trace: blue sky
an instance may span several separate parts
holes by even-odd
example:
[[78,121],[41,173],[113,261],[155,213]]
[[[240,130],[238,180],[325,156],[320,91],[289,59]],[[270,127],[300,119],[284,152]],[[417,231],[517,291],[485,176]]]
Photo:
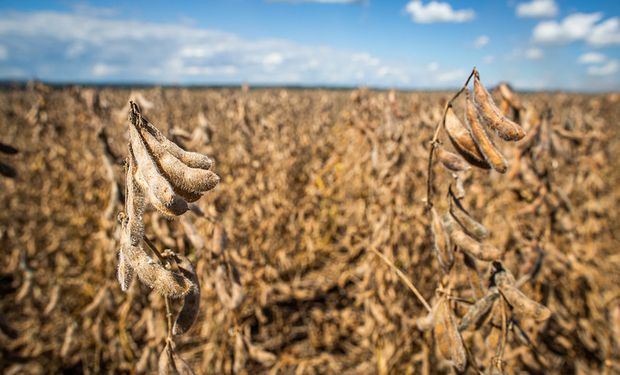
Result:
[[492,84],[504,79],[519,89],[597,91],[620,90],[620,1],[499,0],[479,1],[455,0],[357,0],[249,0],[96,2],[62,1],[3,1],[0,5],[0,79],[7,80],[36,78],[53,82],[94,82],[188,84],[266,84],[388,87],[422,89],[453,88],[463,82],[472,66],[477,66],[485,82]]

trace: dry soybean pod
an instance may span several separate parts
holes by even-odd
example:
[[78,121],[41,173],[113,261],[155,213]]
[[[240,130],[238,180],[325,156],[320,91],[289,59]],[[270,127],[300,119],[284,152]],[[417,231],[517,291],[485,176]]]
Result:
[[211,250],[214,255],[219,257],[223,255],[227,242],[227,236],[226,231],[222,223],[216,223],[214,228],[212,242],[212,246]]
[[519,99],[514,93],[507,83],[503,82],[499,84],[498,88],[501,95],[510,105],[510,106],[516,110],[518,110],[522,109],[522,105]]
[[188,258],[182,255],[176,255],[179,260],[178,266],[182,274],[190,280],[194,284],[191,290],[185,295],[182,309],[176,319],[174,324],[173,331],[175,335],[183,334],[189,330],[195,321],[198,315],[200,306],[200,284],[194,268]]
[[207,170],[211,168],[213,163],[211,159],[207,156],[199,153],[187,151],[184,150],[173,142],[168,139],[152,124],[145,118],[142,117],[142,122],[141,126],[147,131],[155,137],[165,150],[178,159],[186,165],[193,168],[198,168]]
[[448,107],[444,121],[444,127],[452,144],[458,153],[470,164],[483,169],[490,169],[490,166],[478,148],[470,133],[453,111],[452,107]]
[[128,264],[143,283],[155,290],[162,295],[174,298],[179,298],[185,296],[192,288],[193,284],[189,279],[182,275],[167,269],[162,265],[150,257],[141,246],[132,246],[129,240],[129,234],[126,229],[121,236],[121,241],[122,251]]
[[461,250],[466,252],[478,259],[485,261],[491,261],[501,258],[502,253],[499,249],[489,244],[484,244],[477,241],[465,233],[460,226],[450,214],[445,214],[443,217],[444,225],[453,244],[457,245]]
[[474,91],[476,108],[487,125],[492,129],[503,139],[507,141],[517,141],[521,139],[526,135],[522,127],[504,116],[494,102],[490,94],[480,81],[479,73],[476,71],[474,75]]
[[495,274],[494,278],[498,289],[506,300],[512,307],[514,312],[522,316],[528,316],[538,321],[543,321],[548,319],[551,315],[551,311],[543,305],[531,299],[521,292],[514,284],[514,277],[504,270]]
[[183,196],[190,202],[195,201],[201,197],[203,192],[213,189],[219,182],[219,177],[212,171],[205,169],[189,167],[167,151],[159,141],[149,132],[143,128],[141,132],[142,137],[155,159],[162,172],[167,178],[172,185],[176,192]]
[[489,163],[498,173],[506,173],[508,166],[507,162],[503,156],[493,143],[481,124],[479,120],[478,114],[474,105],[470,98],[469,91],[467,91],[466,100],[466,122],[468,125],[474,140],[478,148]]
[[443,225],[441,218],[433,206],[431,209],[431,233],[434,251],[439,263],[445,272],[449,272],[454,263],[454,255],[451,249],[448,235]]
[[467,357],[462,338],[456,324],[456,320],[447,299],[444,295],[439,302],[435,318],[434,335],[436,344],[441,354],[445,359],[450,360],[454,367],[461,372],[465,370],[467,363]]
[[464,198],[466,194],[464,186],[463,178],[460,173],[453,173],[452,176],[454,180],[455,192],[455,196],[459,199],[460,199]]
[[[144,233],[143,212],[145,203],[144,200],[144,195],[136,183],[134,178],[136,170],[136,163],[130,144],[129,148],[128,167],[126,173],[125,202],[126,212],[122,220],[122,231],[128,231],[130,246],[140,246]],[[119,261],[117,271],[117,278],[123,291],[127,290],[133,278],[133,270],[127,261],[123,246],[120,247],[119,254]]]
[[438,145],[435,150],[437,159],[442,163],[444,167],[451,171],[457,172],[469,170],[471,167],[462,157],[458,155],[448,151],[444,148]]
[[[235,269],[233,269],[229,274],[226,270],[226,264],[220,264],[215,273],[215,285],[216,293],[221,303],[230,310],[234,310],[238,308],[243,301],[244,297],[243,289]],[[230,286],[226,285],[229,278]]]
[[131,124],[129,127],[131,147],[137,165],[136,180],[145,193],[149,198],[149,202],[158,210],[164,214],[170,216],[176,216],[180,215],[188,210],[187,202],[180,196],[176,194],[172,186],[160,172],[158,167],[152,156],[147,149],[135,125]]
[[494,288],[490,288],[486,295],[482,298],[478,300],[475,304],[471,306],[465,316],[461,320],[459,327],[459,332],[466,329],[473,324],[477,326],[479,322],[482,321],[491,309],[495,300],[500,296],[496,288],[492,287]]
[[160,355],[158,362],[158,375],[193,375],[195,374],[187,362],[180,357],[176,352],[174,348],[174,344],[168,341],[167,341],[163,351]]
[[129,145],[128,167],[126,173],[125,204],[125,224],[129,230],[131,242],[132,245],[136,246],[141,243],[144,232],[143,214],[145,203],[145,199],[144,194],[140,187],[136,184],[135,176],[136,172],[136,162],[131,145]]
[[129,264],[128,265],[122,246],[119,252],[119,261],[117,271],[117,278],[121,287],[121,291],[127,291],[133,279],[133,270]]
[[473,292],[476,298],[482,298],[485,296],[483,283],[479,273],[478,268],[476,264],[476,260],[466,252],[461,252],[463,259],[463,263],[467,271],[468,275],[468,279]]
[[468,213],[454,194],[450,186],[448,190],[449,191],[450,201],[449,209],[450,213],[461,226],[466,233],[479,241],[488,238],[489,232],[486,227],[476,220]]

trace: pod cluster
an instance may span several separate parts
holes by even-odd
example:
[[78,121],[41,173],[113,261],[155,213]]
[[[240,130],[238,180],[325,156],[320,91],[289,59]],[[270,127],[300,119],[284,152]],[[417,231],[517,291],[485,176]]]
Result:
[[193,266],[187,257],[170,251],[158,254],[159,260],[154,259],[143,247],[144,231],[143,215],[146,207],[150,206],[167,216],[180,216],[189,209],[189,203],[195,201],[218,184],[219,178],[211,169],[213,163],[206,155],[185,151],[165,137],[157,128],[141,115],[139,107],[130,101],[129,120],[129,155],[127,161],[125,197],[125,212],[120,216],[121,230],[118,270],[117,274],[122,290],[126,291],[135,275],[142,282],[163,296],[170,298],[183,298],[183,306],[176,318],[173,330],[174,334],[181,334],[189,330],[198,315],[200,295],[200,286]]
[[440,265],[446,274],[448,273],[454,264],[454,247],[458,247],[461,251],[474,258],[488,262],[499,259],[502,255],[502,251],[491,244],[482,242],[489,237],[489,230],[481,223],[472,217],[468,211],[464,208],[459,200],[450,188],[449,193],[450,202],[449,211],[440,216],[435,207],[431,207],[431,221],[430,230],[434,253]]
[[[463,121],[458,117],[451,105],[446,112],[443,125],[450,141],[458,155],[446,150],[439,146],[437,153],[437,158],[448,170],[456,172],[463,171],[469,168],[469,165],[484,169],[493,169],[500,173],[505,173],[508,168],[508,163],[493,141],[491,133],[505,141],[519,141],[525,136],[525,132],[521,126],[504,115],[495,103],[492,97],[480,80],[479,72],[475,71],[473,78],[473,96],[468,89],[466,95]],[[508,86],[504,84],[499,88],[504,101],[509,102],[504,98],[509,97],[511,103],[518,103],[515,95],[510,90]]]
[[[450,291],[440,293],[429,314],[417,320],[418,329],[433,330],[437,350],[441,356],[460,372],[466,371],[469,357],[460,332],[472,327],[479,327],[490,320],[493,327],[501,327],[501,316],[513,325],[520,319],[526,317],[541,321],[549,319],[552,313],[549,309],[528,297],[519,288],[520,284],[500,262],[504,252],[495,246],[485,242],[490,236],[489,230],[463,207],[460,199],[466,195],[462,185],[461,175],[473,167],[505,173],[508,169],[508,163],[494,142],[493,138],[516,142],[526,137],[523,128],[506,116],[512,111],[517,113],[523,106],[507,84],[500,84],[498,91],[502,98],[502,111],[497,107],[491,96],[480,80],[479,74],[475,69],[472,73],[473,81],[473,93],[466,87],[455,96],[465,93],[463,122],[451,105],[453,98],[447,106],[442,124],[455,152],[450,151],[433,141],[434,154],[443,166],[457,181],[448,188],[448,211],[441,213],[430,203],[429,208],[429,230],[434,255],[445,274],[449,276],[457,259],[455,251],[460,251],[475,297],[466,313],[459,320],[450,302]],[[477,261],[488,262],[490,272],[483,277],[478,270]],[[494,373],[501,373],[502,362],[501,354],[488,370]]]

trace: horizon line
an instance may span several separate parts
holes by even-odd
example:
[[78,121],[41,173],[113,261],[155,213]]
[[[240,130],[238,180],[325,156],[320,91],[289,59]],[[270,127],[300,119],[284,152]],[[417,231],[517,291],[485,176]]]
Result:
[[[419,87],[420,88],[371,85],[305,84],[249,83],[161,83],[138,81],[112,81],[108,82],[92,81],[60,81],[33,79],[0,79],[0,89],[22,88],[33,82],[39,82],[54,88],[64,88],[78,86],[82,87],[127,89],[138,88],[153,88],[157,87],[168,88],[209,89],[240,89],[246,85],[251,89],[278,89],[301,90],[320,90],[351,91],[364,88],[373,91],[422,92],[449,92],[460,89],[459,85],[441,88]],[[542,89],[515,89],[515,91],[523,93],[564,93],[600,95],[620,93],[620,89],[615,90],[597,91],[577,90],[554,88],[546,88]],[[494,89],[497,84],[489,87]]]

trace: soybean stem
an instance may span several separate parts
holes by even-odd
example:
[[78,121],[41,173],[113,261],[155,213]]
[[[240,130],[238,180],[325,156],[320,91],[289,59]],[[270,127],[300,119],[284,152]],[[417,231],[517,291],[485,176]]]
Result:
[[439,143],[438,139],[440,131],[443,126],[445,122],[445,117],[448,109],[452,106],[452,102],[458,98],[467,87],[471,79],[477,71],[475,66],[467,79],[464,84],[458,92],[454,94],[452,98],[447,102],[444,108],[442,116],[439,122],[437,123],[431,143],[429,151],[428,165],[427,176],[427,185],[426,208],[429,209],[433,206],[432,199],[432,183],[433,179],[432,170],[432,165],[434,153],[436,147]]
[[413,292],[429,313],[433,311],[428,303],[418,290],[402,271],[395,265],[383,254],[374,248],[371,247],[370,250],[378,256],[391,268],[392,268],[399,277],[409,288]]

